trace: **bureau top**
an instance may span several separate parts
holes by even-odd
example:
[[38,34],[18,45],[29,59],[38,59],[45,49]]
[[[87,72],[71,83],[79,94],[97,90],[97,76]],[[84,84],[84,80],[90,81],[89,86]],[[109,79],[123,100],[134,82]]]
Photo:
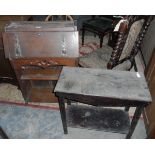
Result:
[[119,99],[137,101],[144,102],[148,103],[152,101],[150,93],[144,76],[143,73],[124,71],[105,70],[99,69],[94,69],[70,67],[63,67],[63,68],[56,86],[55,88],[55,92],[60,93],[73,94],[77,94],[89,96],[93,96],[117,99]]
[[13,21],[9,23],[5,26],[5,32],[16,32],[14,31],[20,32],[24,32],[29,31],[27,32],[34,31],[32,32],[38,31],[36,32],[41,31],[53,31],[51,32],[56,31],[75,31],[77,30],[77,26],[75,26],[75,21],[57,21],[47,22],[41,21],[43,22],[39,21]]

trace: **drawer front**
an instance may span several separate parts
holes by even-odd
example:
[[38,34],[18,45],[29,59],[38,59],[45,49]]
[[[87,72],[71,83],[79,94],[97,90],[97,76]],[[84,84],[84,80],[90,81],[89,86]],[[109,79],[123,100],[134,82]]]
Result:
[[78,60],[74,58],[39,58],[31,59],[33,58],[29,59],[16,59],[10,60],[11,63],[16,73],[17,78],[25,101],[34,102],[57,102],[57,98],[54,93],[53,91],[56,83],[58,79],[63,66],[77,66],[78,62]]
[[28,66],[32,66],[40,68],[44,68],[44,69],[54,66],[77,66],[78,64],[78,59],[76,58],[37,58],[33,59],[14,59],[10,60],[15,70],[16,69],[23,69]]

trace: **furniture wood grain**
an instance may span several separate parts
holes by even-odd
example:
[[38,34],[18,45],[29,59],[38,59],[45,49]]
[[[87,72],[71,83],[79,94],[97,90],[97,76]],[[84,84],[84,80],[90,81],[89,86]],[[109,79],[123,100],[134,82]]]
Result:
[[17,82],[15,74],[12,68],[8,59],[6,59],[4,51],[3,40],[2,36],[2,32],[4,32],[4,27],[11,21],[18,21],[25,20],[25,21],[29,20],[31,16],[29,15],[25,16],[27,15],[22,16],[24,15],[0,15],[0,82],[9,82],[13,84],[16,84],[17,86]]
[[109,98],[111,97],[114,99],[120,99],[129,100],[149,102],[151,97],[149,92],[148,89],[147,83],[145,82],[145,78],[143,74],[141,73],[132,72],[118,71],[106,70],[98,69],[82,68],[68,67],[64,67],[62,71],[59,79],[59,83],[57,85],[55,89],[56,92],[62,92],[72,94],[77,94],[85,96],[93,96]]
[[57,98],[52,90],[53,90],[62,68],[62,66],[77,66],[78,57],[79,53],[78,42],[78,32],[75,30],[77,29],[73,21],[72,23],[67,21],[68,22],[13,22],[6,26],[5,32],[3,34],[3,39],[5,43],[5,52],[6,56],[10,61],[13,68],[15,72],[24,98],[26,103],[31,102],[57,102]]
[[152,102],[148,107],[144,109],[144,118],[147,131],[148,138],[153,138],[154,140],[155,136],[155,50],[154,48],[152,55],[152,56],[148,65],[145,71],[145,73],[148,84],[152,97],[153,101]]
[[73,67],[63,67],[61,74],[54,90],[54,91],[58,97],[59,101],[59,105],[62,121],[64,132],[64,134],[68,134],[66,118],[65,99],[71,101],[75,101],[86,104],[90,105],[99,106],[105,106],[109,107],[113,106],[117,107],[122,106],[136,107],[136,109],[127,134],[126,137],[127,139],[131,137],[137,124],[143,109],[152,101],[151,97],[144,75],[141,73],[122,71],[105,70],[99,69],[79,68]]

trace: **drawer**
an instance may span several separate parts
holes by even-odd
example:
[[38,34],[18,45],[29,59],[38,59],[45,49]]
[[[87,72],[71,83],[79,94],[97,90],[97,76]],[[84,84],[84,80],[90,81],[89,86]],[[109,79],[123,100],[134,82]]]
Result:
[[11,62],[14,67],[14,69],[23,69],[27,67],[28,66],[32,66],[40,68],[44,68],[44,69],[54,66],[77,66],[78,64],[78,58],[33,58],[27,59],[22,58],[18,59],[12,59]]
[[55,103],[58,100],[53,91],[56,83],[58,79],[63,66],[77,66],[77,62],[78,62],[77,58],[31,58],[27,59],[21,58],[23,59],[16,59],[10,60],[11,63],[16,73],[16,75],[18,79],[25,101],[32,102],[51,102]]
[[46,81],[51,80],[58,80],[58,78],[62,69],[62,67],[60,66],[55,66],[57,67],[53,67],[46,69],[35,69],[37,68],[32,69],[28,68],[29,69],[24,69],[22,70],[22,74],[20,78],[20,80],[33,80],[37,81],[37,80],[41,81],[42,80]]

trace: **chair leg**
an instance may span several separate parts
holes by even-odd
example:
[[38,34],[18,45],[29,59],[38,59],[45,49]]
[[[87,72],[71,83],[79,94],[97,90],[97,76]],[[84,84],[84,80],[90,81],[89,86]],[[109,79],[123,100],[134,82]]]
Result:
[[129,72],[132,68],[133,66],[134,68],[134,69],[137,73],[138,71],[138,69],[136,64],[135,59],[130,60],[131,62],[131,67],[129,68]]
[[84,45],[84,38],[85,32],[85,28],[83,26],[82,31],[82,45]]
[[67,98],[67,105],[71,105],[71,100],[68,100]]
[[142,59],[144,63],[145,67],[147,66],[145,60],[141,47],[139,49]]
[[100,48],[102,48],[103,40],[103,36],[100,36]]
[[135,64],[133,64],[134,68],[135,71],[138,72],[138,70],[135,60],[135,58],[133,63]]

